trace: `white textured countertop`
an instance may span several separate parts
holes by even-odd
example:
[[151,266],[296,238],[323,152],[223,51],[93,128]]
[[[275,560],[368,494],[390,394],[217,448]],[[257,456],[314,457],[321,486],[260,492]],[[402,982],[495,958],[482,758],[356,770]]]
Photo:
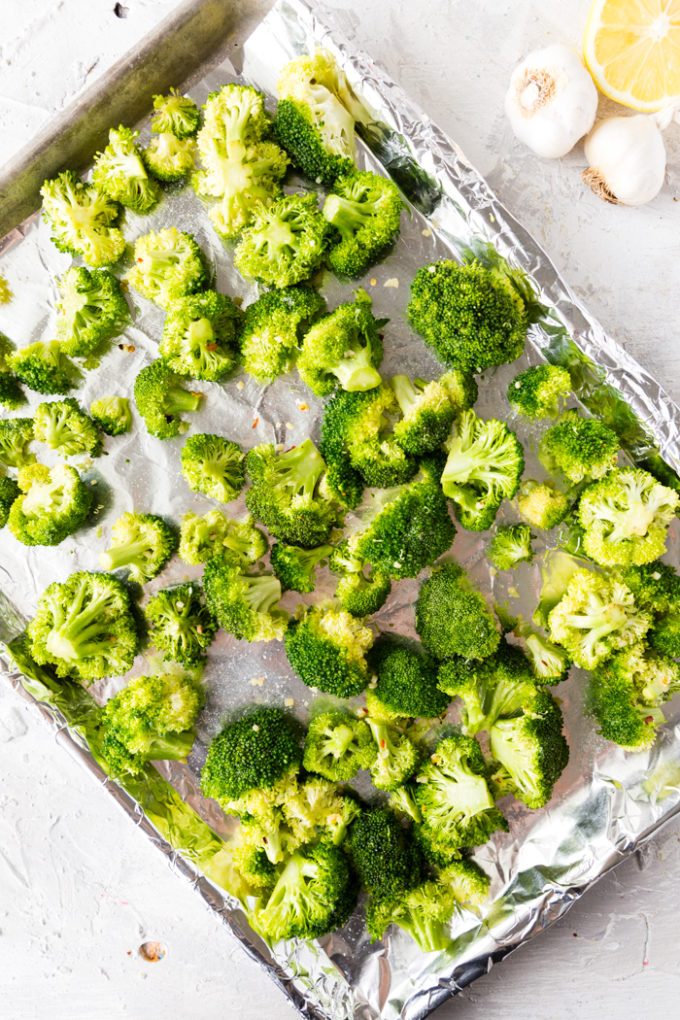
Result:
[[[224,1016],[247,1020],[274,1020],[296,1015],[281,994],[247,957],[188,886],[170,872],[156,850],[61,748],[17,695],[0,688],[0,1016],[13,1020],[185,1020]],[[467,153],[503,201],[545,247],[559,270],[611,333],[680,400],[678,256],[679,252],[680,128],[668,131],[669,173],[661,196],[639,210],[603,206],[579,181],[584,162],[581,148],[555,164],[538,160],[514,141],[501,109],[510,69],[530,48],[558,41],[577,46],[589,2],[470,0],[337,1],[332,6],[351,41],[371,54]],[[437,1020],[614,1018],[632,1020],[674,1016],[680,994],[677,923],[680,906],[680,829],[672,826],[588,893],[563,919],[436,1013]],[[171,0],[4,0],[0,60],[0,151],[5,160],[177,5]],[[147,938],[164,942],[168,954],[160,963],[146,964],[136,952]]]

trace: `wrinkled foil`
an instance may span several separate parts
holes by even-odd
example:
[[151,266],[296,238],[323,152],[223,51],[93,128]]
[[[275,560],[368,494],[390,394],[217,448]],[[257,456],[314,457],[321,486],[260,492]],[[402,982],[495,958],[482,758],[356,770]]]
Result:
[[[463,911],[451,921],[452,948],[427,955],[399,928],[371,946],[359,910],[344,929],[314,943],[290,941],[270,949],[249,928],[222,850],[238,824],[200,795],[199,778],[208,743],[230,713],[248,703],[280,704],[306,719],[313,694],[291,673],[280,643],[248,645],[221,632],[212,647],[205,675],[209,701],[199,719],[199,738],[187,764],[160,763],[143,782],[110,782],[87,748],[88,711],[78,693],[51,689],[25,662],[21,671],[6,651],[0,651],[0,674],[32,700],[70,752],[80,758],[182,875],[189,879],[253,958],[257,959],[305,1017],[364,1020],[418,1020],[563,914],[585,890],[677,813],[680,805],[680,713],[670,704],[667,724],[652,751],[630,755],[600,739],[583,713],[583,674],[577,671],[555,690],[563,709],[572,759],[546,809],[531,812],[508,797],[501,805],[511,825],[474,854],[492,878],[490,901],[479,915]],[[324,45],[334,53],[357,94],[361,137],[359,162],[392,175],[410,202],[398,246],[361,281],[372,297],[376,316],[388,318],[382,374],[436,377],[442,369],[404,321],[409,285],[416,268],[435,259],[476,253],[484,259],[488,244],[530,275],[545,311],[531,330],[525,358],[485,375],[475,410],[483,417],[506,416],[524,443],[528,476],[543,477],[535,454],[540,428],[514,419],[503,394],[518,369],[547,360],[568,365],[575,382],[574,404],[599,415],[617,430],[627,457],[636,463],[657,450],[674,470],[680,468],[680,411],[654,379],[620,348],[575,298],[540,247],[507,212],[453,142],[366,56],[350,49],[325,12],[321,19],[301,0],[286,0],[277,4],[244,46],[243,78],[274,97],[278,69],[292,57]],[[54,549],[26,549],[4,529],[0,534],[0,638],[8,642],[23,629],[44,586],[79,569],[97,569],[97,554],[107,547],[111,523],[125,510],[143,510],[179,518],[189,509],[202,514],[216,504],[189,490],[178,469],[182,439],[159,442],[136,420],[132,433],[106,441],[106,455],[94,461],[72,459],[99,494],[97,521]],[[266,440],[292,444],[318,435],[321,406],[294,373],[264,388],[242,373],[222,384],[197,383],[207,398],[189,431],[221,432],[247,448]],[[17,297],[0,312],[0,328],[21,345],[53,335],[56,278],[71,262],[53,247],[36,214],[4,240],[2,266]],[[83,405],[106,393],[130,394],[136,373],[155,356],[163,321],[162,311],[130,291],[135,321],[77,391]],[[250,303],[257,291],[241,279],[191,189],[168,195],[149,217],[126,216],[127,240],[171,223],[194,233],[211,263],[216,288]],[[452,551],[480,587],[515,614],[531,615],[540,586],[540,564],[523,564],[511,575],[490,570],[481,536],[459,530]],[[375,618],[378,628],[413,634],[413,608],[418,581],[397,583],[387,604]],[[176,560],[145,589],[144,599],[165,585],[201,575]],[[236,74],[224,63],[190,91],[197,103]],[[350,290],[326,273],[319,285],[331,308],[350,297]],[[102,682],[90,690],[101,704],[126,682],[127,677]],[[668,562],[680,564],[678,527],[671,528]],[[315,598],[333,592],[333,579],[322,571]],[[159,665],[140,656],[131,672],[136,675]],[[282,604],[292,612],[301,598],[289,592]],[[505,504],[498,521],[517,519],[512,506]],[[233,516],[244,510],[241,499],[225,508]],[[148,123],[140,125],[142,144],[148,137]],[[41,460],[55,461],[41,448]]]

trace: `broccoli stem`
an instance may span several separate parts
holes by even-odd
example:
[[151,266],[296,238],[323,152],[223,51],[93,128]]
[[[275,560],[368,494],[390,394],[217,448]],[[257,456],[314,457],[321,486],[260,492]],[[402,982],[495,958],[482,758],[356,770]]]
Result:
[[363,392],[379,386],[382,380],[379,374],[371,362],[371,352],[369,347],[362,347],[357,350],[351,348],[346,351],[342,360],[329,370],[338,380],[344,390],[350,392]]
[[243,596],[245,602],[256,612],[267,612],[280,600],[282,595],[280,582],[276,577],[267,575],[252,577],[241,575],[246,587]]
[[359,228],[370,223],[371,219],[379,213],[378,204],[372,201],[354,201],[338,195],[331,194],[327,197],[323,210],[324,216],[340,233],[344,240],[351,239]]
[[180,386],[171,386],[166,392],[163,403],[165,414],[174,415],[198,410],[203,395],[199,393],[193,393]]
[[105,570],[112,570],[129,565],[129,564],[137,561],[150,551],[150,545],[148,537],[143,537],[123,543],[122,545],[115,545],[105,552],[100,555],[100,563]]
[[277,466],[277,474],[281,485],[291,488],[295,494],[301,493],[306,496],[312,497],[318,482],[325,469],[325,465],[322,457],[314,447],[311,440],[307,440],[302,444],[280,456]]
[[327,734],[326,738],[323,745],[323,752],[324,756],[330,756],[337,760],[341,758],[345,755],[355,739],[355,732],[351,727],[345,724],[340,724]]
[[425,916],[424,910],[416,910],[410,914],[408,922],[402,925],[409,932],[424,952],[431,952],[444,949],[450,940],[441,921]]
[[54,606],[54,620],[60,621],[58,627],[49,634],[46,640],[46,647],[52,656],[70,661],[77,662],[100,652],[102,643],[109,644],[112,635],[103,632],[102,618],[105,616],[109,594],[105,593],[93,599],[85,606],[84,601],[89,592],[85,583],[81,582],[80,589],[74,596],[64,616],[63,606]]
[[395,375],[391,381],[391,386],[402,413],[406,417],[417,402],[419,395],[407,375]]
[[180,733],[168,735],[164,737],[154,736],[150,741],[144,753],[144,758],[149,761],[158,760],[183,760],[188,757],[195,741],[195,730],[187,730]]

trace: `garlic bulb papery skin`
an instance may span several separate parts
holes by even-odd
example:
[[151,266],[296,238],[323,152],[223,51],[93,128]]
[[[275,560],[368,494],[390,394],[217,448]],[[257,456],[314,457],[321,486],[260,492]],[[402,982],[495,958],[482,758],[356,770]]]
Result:
[[663,184],[666,167],[666,151],[661,132],[654,118],[643,114],[633,116],[613,117],[600,121],[585,140],[585,154],[589,167],[583,174],[583,179],[600,198],[609,203],[633,206],[649,202],[657,195]]
[[589,132],[594,123],[598,102],[597,90],[589,73],[576,53],[564,45],[556,44],[531,53],[513,72],[505,101],[505,110],[516,136],[539,156],[550,158],[558,158],[567,154],[582,137]]

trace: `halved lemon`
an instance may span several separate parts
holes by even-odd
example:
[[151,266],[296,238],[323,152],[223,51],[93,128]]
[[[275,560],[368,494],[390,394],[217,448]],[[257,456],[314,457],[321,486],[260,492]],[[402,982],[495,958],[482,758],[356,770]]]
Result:
[[680,100],[680,0],[594,0],[590,9],[584,35],[583,48],[585,62],[598,88],[606,95],[624,105],[643,112],[653,112]]

